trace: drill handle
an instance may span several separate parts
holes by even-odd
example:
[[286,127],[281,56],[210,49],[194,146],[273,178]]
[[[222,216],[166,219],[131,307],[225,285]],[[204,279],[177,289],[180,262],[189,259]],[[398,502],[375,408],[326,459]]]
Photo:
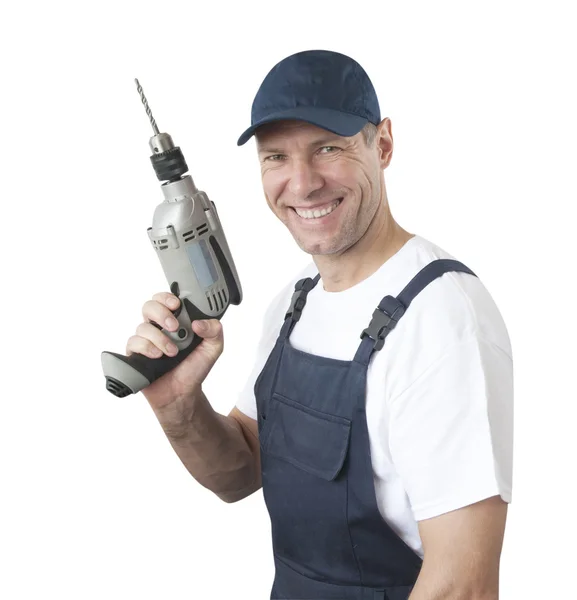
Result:
[[195,335],[195,338],[188,347],[180,351],[174,356],[163,356],[159,358],[151,358],[142,354],[136,353],[126,356],[117,353],[104,351],[101,356],[106,379],[106,389],[114,395],[121,398],[140,391],[173,369],[185,359],[198,345],[203,339]]
[[[199,344],[204,339],[193,332],[191,324],[194,320],[211,318],[196,307],[188,298],[180,298],[181,305],[173,312],[179,323],[179,329],[175,332],[162,329],[157,323],[151,323],[157,327],[175,343],[179,349],[178,353],[174,356],[163,356],[159,358],[151,358],[139,353],[135,353],[128,356],[117,353],[105,351],[101,353],[102,366],[106,380],[106,389],[114,395],[121,398],[140,391],[180,364]],[[218,316],[219,320],[226,310]]]

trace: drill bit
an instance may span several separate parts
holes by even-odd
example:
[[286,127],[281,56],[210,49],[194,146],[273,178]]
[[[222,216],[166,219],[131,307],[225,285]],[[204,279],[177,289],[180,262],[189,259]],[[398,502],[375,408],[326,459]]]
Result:
[[134,78],[137,86],[137,89],[141,97],[143,103],[145,107],[147,115],[148,115],[155,134],[155,135],[159,135],[159,130],[153,117],[147,101],[144,95],[142,86],[139,83],[138,79]]

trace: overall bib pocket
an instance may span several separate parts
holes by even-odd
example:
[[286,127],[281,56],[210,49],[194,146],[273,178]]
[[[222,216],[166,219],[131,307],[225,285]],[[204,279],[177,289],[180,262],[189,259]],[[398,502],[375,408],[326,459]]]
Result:
[[328,481],[334,480],[342,469],[349,445],[351,423],[349,419],[315,410],[277,393],[273,393],[261,442],[263,451],[269,455],[285,461],[309,473]]

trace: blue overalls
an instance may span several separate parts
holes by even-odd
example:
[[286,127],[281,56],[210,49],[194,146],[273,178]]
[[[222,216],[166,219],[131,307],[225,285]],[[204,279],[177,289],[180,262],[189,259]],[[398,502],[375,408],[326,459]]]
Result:
[[385,296],[374,313],[369,325],[361,334],[361,342],[352,361],[337,360],[309,354],[291,347],[289,336],[306,303],[306,295],[318,282],[320,275],[298,281],[283,325],[275,345],[255,384],[262,469],[263,496],[270,515],[275,571],[270,599],[314,600],[407,600],[420,572],[422,560],[391,528],[381,516],[376,501],[365,408],[366,377],[371,355],[383,347],[386,336],[394,327],[416,295],[434,279],[449,271],[473,272],[459,261],[440,258],[431,262],[416,275],[397,297]]

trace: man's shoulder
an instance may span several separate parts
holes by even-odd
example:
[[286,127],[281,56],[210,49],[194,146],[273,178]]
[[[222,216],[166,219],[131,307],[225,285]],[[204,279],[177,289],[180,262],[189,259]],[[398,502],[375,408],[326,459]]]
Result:
[[[441,344],[454,344],[472,336],[481,338],[502,348],[507,354],[511,354],[510,341],[504,320],[491,294],[478,275],[460,271],[449,271],[434,279],[415,297],[407,311],[413,314],[407,325],[411,324],[415,336],[420,339],[436,339]],[[475,273],[475,265],[468,264],[428,240],[424,240],[419,246],[405,272],[408,278],[404,286],[423,268],[437,259],[450,259],[459,261]]]

